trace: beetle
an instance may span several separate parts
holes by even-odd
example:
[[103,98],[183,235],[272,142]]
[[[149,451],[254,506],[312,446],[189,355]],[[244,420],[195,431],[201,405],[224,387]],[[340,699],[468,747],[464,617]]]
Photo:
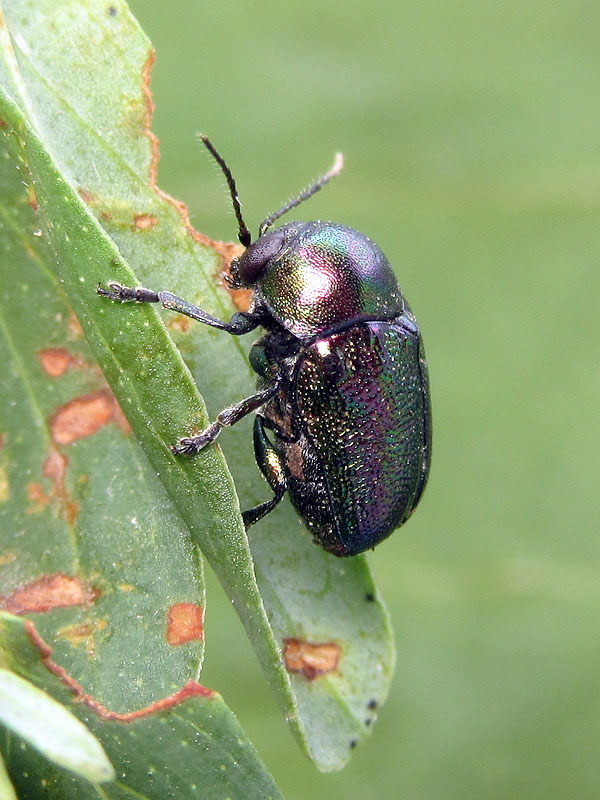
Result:
[[232,262],[227,280],[232,288],[253,288],[249,311],[235,313],[227,323],[169,292],[127,287],[113,283],[97,292],[115,301],[155,303],[237,336],[261,326],[265,333],[251,348],[248,359],[257,376],[257,393],[220,412],[215,421],[199,434],[181,439],[171,449],[175,455],[195,455],[215,440],[223,427],[233,425],[249,413],[256,412],[253,436],[256,461],[273,492],[272,498],[242,514],[246,528],[255,523],[276,507],[286,492],[318,544],[337,556],[352,556],[374,547],[408,519],[422,495],[429,473],[431,446],[431,420],[427,369],[419,327],[386,257],[376,244],[359,231],[330,221],[290,222],[273,229],[274,222],[315,193],[339,173],[344,163],[339,153],[332,168],[307,189],[262,222],[254,243],[242,216],[236,185],[231,170],[206,136],[201,139],[225,174],[238,224],[238,238],[246,250]]

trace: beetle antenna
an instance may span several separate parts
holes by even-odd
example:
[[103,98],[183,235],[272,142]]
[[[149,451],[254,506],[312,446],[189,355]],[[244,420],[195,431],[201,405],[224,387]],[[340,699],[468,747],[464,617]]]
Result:
[[224,160],[215,148],[207,136],[201,134],[201,140],[209,151],[221,169],[226,179],[229,188],[234,210],[238,223],[238,237],[240,242],[244,247],[248,247],[251,242],[251,235],[243,219],[240,202],[234,178],[229,168]]
[[294,208],[312,196],[339,174],[343,168],[344,164],[342,153],[337,153],[333,165],[329,171],[319,178],[308,188],[277,211],[266,218],[261,224],[259,230],[259,237],[263,235],[274,223],[278,219],[290,210]]

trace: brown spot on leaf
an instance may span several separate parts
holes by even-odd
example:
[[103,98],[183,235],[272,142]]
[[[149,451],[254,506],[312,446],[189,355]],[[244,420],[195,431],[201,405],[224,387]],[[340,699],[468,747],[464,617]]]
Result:
[[106,211],[101,211],[100,214],[100,218],[104,221],[109,223],[112,219],[112,214]]
[[204,608],[195,604],[189,603],[180,603],[172,605],[168,613],[166,637],[168,645],[175,646],[194,640],[203,640],[204,636]]
[[64,348],[50,348],[37,351],[37,355],[43,370],[52,377],[58,377],[63,375],[74,365],[75,361],[74,357]]
[[83,331],[80,324],[78,319],[74,311],[71,311],[69,315],[67,335],[69,340],[75,340],[81,338],[83,335]]
[[8,479],[7,468],[5,463],[0,466],[0,502],[5,502],[9,500],[10,494],[10,487]]
[[288,671],[302,673],[308,681],[312,680],[319,676],[335,671],[337,668],[340,656],[340,646],[333,643],[322,643],[314,644],[295,638],[286,638],[284,642],[284,658]]
[[94,193],[83,188],[79,187],[77,191],[80,196],[86,204],[91,205],[97,205],[97,197]]
[[25,629],[33,645],[39,650],[42,663],[52,673],[73,693],[77,702],[83,703],[93,710],[100,718],[105,719],[126,722],[154,714],[169,709],[190,698],[194,697],[213,698],[215,693],[191,679],[179,690],[170,696],[163,698],[144,708],[129,712],[121,713],[107,709],[90,695],[84,692],[83,687],[67,673],[65,669],[51,659],[52,649],[39,634],[31,621],[26,619]]
[[17,556],[15,552],[9,551],[4,552],[0,554],[0,567],[15,560]]
[[139,230],[148,230],[152,228],[158,224],[158,219],[155,215],[147,214],[135,214],[133,218],[133,225],[134,229]]
[[230,265],[233,258],[238,257],[243,253],[245,248],[241,245],[237,245],[233,243],[221,243],[220,252],[223,256],[225,260],[225,266],[221,268],[216,272],[214,277],[218,284],[227,290],[237,310],[245,312],[249,309],[251,302],[253,290],[248,288],[232,289],[226,278],[230,276]]
[[48,495],[46,495],[41,485],[37,483],[32,482],[27,484],[26,490],[28,499],[30,504],[27,509],[27,513],[31,513],[33,514],[42,512],[50,502],[52,498]]
[[43,466],[43,472],[44,476],[50,478],[54,485],[54,491],[59,495],[64,489],[64,480],[68,463],[68,459],[55,448],[51,448]]
[[246,312],[249,310],[251,303],[253,291],[250,289],[232,289],[225,283],[224,285],[228,292],[237,311]]
[[74,398],[55,412],[50,421],[50,428],[54,441],[58,444],[65,445],[94,434],[109,422],[114,421],[125,431],[129,432],[130,428],[112,392],[105,388],[92,393]]
[[33,184],[28,185],[28,203],[33,210],[37,213],[38,207],[38,203],[36,193]]
[[93,604],[99,595],[96,590],[85,585],[79,578],[58,573],[51,575],[45,575],[14,590],[11,594],[0,598],[0,607],[14,614],[45,613],[55,608],[75,606],[87,606]]
[[[71,499],[68,493],[65,482],[65,476],[68,463],[68,459],[55,448],[51,448],[44,462],[43,469],[43,475],[51,480],[53,484],[52,496],[56,497],[59,501],[63,517],[69,525],[73,524],[79,511],[79,504]],[[38,501],[42,498],[34,487],[29,498]],[[43,509],[39,508],[31,511],[39,511]],[[30,485],[35,487],[35,483]]]
[[76,648],[83,646],[88,656],[92,659],[96,654],[96,644],[95,635],[106,628],[108,624],[107,619],[98,619],[90,622],[68,625],[59,629],[56,634],[57,638],[63,639]]
[[173,330],[177,330],[183,333],[187,333],[189,329],[190,325],[190,318],[180,314],[175,317],[169,318],[166,324],[168,328]]

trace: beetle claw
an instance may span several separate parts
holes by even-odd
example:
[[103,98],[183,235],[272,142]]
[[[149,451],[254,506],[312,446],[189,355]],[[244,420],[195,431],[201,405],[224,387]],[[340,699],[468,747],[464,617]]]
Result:
[[210,425],[198,435],[191,437],[185,437],[179,440],[176,444],[171,446],[171,452],[175,455],[187,455],[191,456],[196,455],[208,445],[215,440],[222,427],[223,426],[217,421]]

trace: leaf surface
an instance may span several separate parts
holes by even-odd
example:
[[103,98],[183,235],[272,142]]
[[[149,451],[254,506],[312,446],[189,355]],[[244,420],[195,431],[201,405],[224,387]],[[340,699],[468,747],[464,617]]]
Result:
[[54,698],[45,697],[45,703],[70,705],[73,711],[101,742],[116,771],[116,779],[95,787],[71,773],[39,759],[37,752],[11,735],[0,736],[14,783],[21,799],[60,798],[64,800],[85,800],[98,797],[114,800],[134,797],[161,800],[165,798],[199,798],[230,797],[236,800],[280,800],[280,795],[253,748],[244,735],[236,719],[218,694],[201,692],[169,707],[129,721],[104,719],[84,702],[73,704],[73,691],[52,671],[53,663],[39,642],[34,642],[23,621],[3,612],[0,616],[0,656],[14,672]]

